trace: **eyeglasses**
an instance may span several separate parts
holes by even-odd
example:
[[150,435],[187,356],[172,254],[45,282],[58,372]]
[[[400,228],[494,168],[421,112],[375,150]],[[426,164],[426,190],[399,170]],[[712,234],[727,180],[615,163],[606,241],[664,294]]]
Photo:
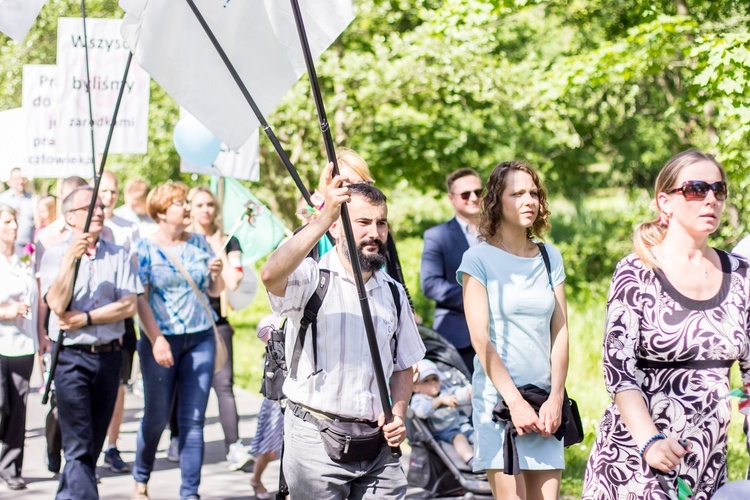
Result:
[[482,189],[478,189],[478,190],[469,191],[465,191],[457,194],[461,197],[462,201],[467,201],[470,199],[472,192],[477,198],[481,198],[483,194],[483,190]]
[[702,200],[706,198],[709,190],[713,191],[717,200],[722,201],[727,199],[727,184],[723,181],[719,181],[712,184],[699,180],[691,180],[683,182],[682,186],[668,191],[665,193],[669,194],[681,192],[686,200]]
[[184,200],[173,200],[171,204],[171,205],[182,208],[186,208],[190,206],[188,201],[183,199]]
[[[87,205],[80,207],[69,210],[72,212],[83,210],[88,210],[90,206]],[[106,207],[104,204],[98,204],[94,206],[94,210],[99,209],[100,209],[105,212]]]

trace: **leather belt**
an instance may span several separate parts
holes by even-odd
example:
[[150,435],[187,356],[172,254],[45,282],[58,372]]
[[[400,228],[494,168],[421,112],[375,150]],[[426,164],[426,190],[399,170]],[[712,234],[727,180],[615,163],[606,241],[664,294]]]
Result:
[[121,343],[119,339],[117,339],[107,344],[82,344],[64,345],[64,349],[72,349],[81,351],[93,354],[114,352],[121,351]]
[[287,400],[287,409],[291,411],[294,416],[309,423],[315,424],[319,420],[324,420],[346,422],[367,422],[367,420],[343,417],[311,409],[296,403],[290,400]]

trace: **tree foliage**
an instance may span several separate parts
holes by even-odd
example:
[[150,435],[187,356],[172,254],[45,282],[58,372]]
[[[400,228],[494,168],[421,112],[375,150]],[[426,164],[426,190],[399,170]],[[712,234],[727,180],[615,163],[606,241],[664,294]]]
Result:
[[[670,155],[693,145],[717,154],[730,171],[734,211],[723,237],[733,238],[745,230],[750,142],[750,112],[748,101],[750,3],[737,1],[651,0],[616,2],[609,0],[540,1],[526,0],[355,0],[357,18],[317,65],[335,143],[355,148],[370,162],[379,185],[388,191],[408,185],[424,193],[441,185],[446,172],[468,164],[485,172],[502,159],[523,158],[541,167],[552,193],[575,201],[612,187],[640,190],[650,187],[656,172]],[[268,119],[308,185],[315,186],[325,156],[307,79],[303,77]],[[0,109],[20,106],[22,64],[54,62],[56,18],[81,15],[79,4],[61,0],[50,0],[26,41],[20,45],[0,37]],[[155,182],[178,176],[178,158],[171,145],[172,128],[178,116],[174,102],[153,84],[148,155],[116,157],[113,163],[129,176],[140,176]],[[256,187],[277,211],[291,219],[298,193],[266,140],[262,144],[262,184]],[[95,17],[122,15],[115,0],[88,0],[88,15]]]

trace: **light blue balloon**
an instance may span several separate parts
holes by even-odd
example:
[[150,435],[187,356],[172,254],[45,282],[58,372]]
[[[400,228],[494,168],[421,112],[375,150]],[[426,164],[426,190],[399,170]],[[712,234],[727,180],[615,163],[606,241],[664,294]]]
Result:
[[173,136],[173,141],[175,148],[180,156],[186,161],[194,166],[205,167],[212,165],[219,153],[221,148],[221,142],[214,136],[212,132],[208,129],[195,118],[191,116],[180,119],[175,126]]

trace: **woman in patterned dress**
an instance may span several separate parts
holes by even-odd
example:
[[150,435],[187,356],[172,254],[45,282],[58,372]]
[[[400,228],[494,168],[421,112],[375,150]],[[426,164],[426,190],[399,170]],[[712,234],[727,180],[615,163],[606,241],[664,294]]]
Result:
[[748,311],[750,288],[746,259],[708,247],[708,236],[717,230],[727,194],[726,173],[713,157],[692,149],[672,157],[656,178],[657,219],[640,225],[634,236],[635,253],[619,261],[610,287],[603,355],[605,382],[613,401],[604,413],[585,474],[583,499],[667,499],[679,476],[692,488],[696,500],[708,499],[726,480],[727,431],[731,413],[729,401],[723,397],[729,390],[729,366],[738,359],[744,382],[750,382],[750,355],[748,345]]

